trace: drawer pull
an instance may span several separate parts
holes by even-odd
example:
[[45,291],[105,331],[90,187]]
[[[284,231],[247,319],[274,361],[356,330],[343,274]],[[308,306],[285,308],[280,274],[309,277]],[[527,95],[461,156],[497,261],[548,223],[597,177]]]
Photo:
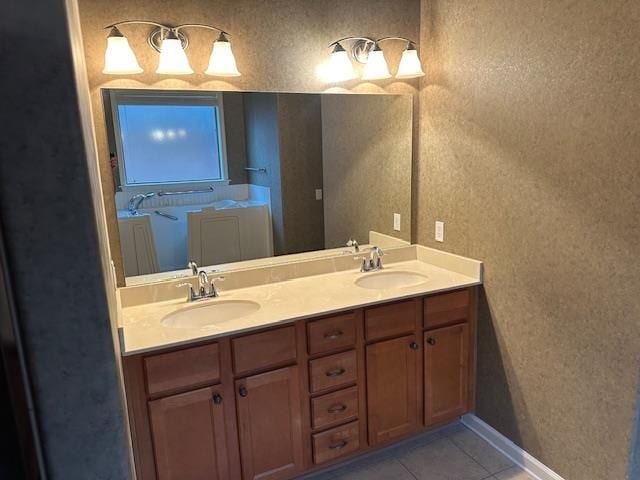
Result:
[[340,442],[332,444],[331,444],[327,447],[332,450],[339,450],[347,446],[348,445],[348,441],[344,440],[340,441]]
[[239,388],[239,394],[241,397],[245,397],[249,394],[248,393],[247,389],[243,386],[242,386],[240,387]]
[[430,337],[425,341],[430,345],[432,345],[432,346],[436,344],[436,340],[434,338]]
[[337,404],[333,405],[327,409],[328,413],[333,413],[331,414],[344,412],[347,408],[348,407],[344,404]]
[[326,372],[326,376],[334,378],[334,377],[338,377],[344,374],[347,371],[343,368],[339,368],[331,370],[330,370]]
[[324,334],[324,338],[326,339],[333,340],[340,337],[340,336],[344,335],[344,332],[340,330],[333,330],[335,331],[328,332]]
[[219,393],[215,393],[213,396],[213,400],[214,404],[218,405],[222,403],[223,399],[223,398]]

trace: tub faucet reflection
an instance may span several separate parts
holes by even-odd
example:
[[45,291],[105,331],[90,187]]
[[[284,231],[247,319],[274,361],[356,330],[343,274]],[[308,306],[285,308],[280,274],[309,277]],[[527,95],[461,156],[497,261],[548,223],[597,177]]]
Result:
[[146,193],[140,193],[132,196],[129,201],[128,208],[129,212],[133,215],[138,215],[138,209],[144,200],[151,197],[155,196],[155,192],[148,192]]

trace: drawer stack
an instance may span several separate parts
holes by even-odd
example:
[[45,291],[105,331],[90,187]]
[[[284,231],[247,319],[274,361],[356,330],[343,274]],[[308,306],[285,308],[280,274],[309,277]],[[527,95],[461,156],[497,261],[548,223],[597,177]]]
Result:
[[314,464],[319,465],[357,451],[360,447],[359,405],[360,401],[360,377],[358,373],[358,355],[356,350],[357,328],[356,314],[352,312],[344,314],[307,322],[307,336],[311,424],[311,439]]

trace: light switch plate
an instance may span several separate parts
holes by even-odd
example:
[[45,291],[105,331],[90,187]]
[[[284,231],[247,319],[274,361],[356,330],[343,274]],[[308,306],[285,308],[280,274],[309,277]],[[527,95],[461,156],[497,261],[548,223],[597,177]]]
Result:
[[315,192],[315,196],[316,200],[322,200],[323,194],[323,190],[321,189],[316,189]]
[[435,224],[435,240],[439,242],[444,242],[444,222],[440,221],[436,221]]
[[393,229],[396,231],[400,231],[401,229],[401,215],[398,213],[394,213],[393,216]]

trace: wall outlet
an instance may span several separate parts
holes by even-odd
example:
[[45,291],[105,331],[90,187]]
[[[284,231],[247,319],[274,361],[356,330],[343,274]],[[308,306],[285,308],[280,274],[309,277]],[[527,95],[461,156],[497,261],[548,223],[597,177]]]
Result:
[[393,216],[393,229],[396,231],[400,231],[401,229],[401,215],[398,213],[394,213]]
[[315,192],[315,196],[316,200],[322,200],[323,196],[323,190],[321,189],[316,189]]
[[436,221],[435,224],[435,240],[439,242],[444,242],[444,222],[440,221]]

